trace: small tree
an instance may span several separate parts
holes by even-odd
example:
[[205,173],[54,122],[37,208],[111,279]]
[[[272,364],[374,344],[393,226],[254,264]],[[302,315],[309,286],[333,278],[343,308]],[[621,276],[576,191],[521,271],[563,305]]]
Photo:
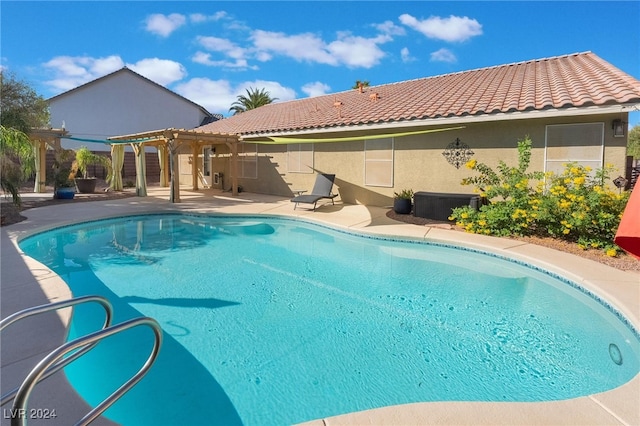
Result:
[[106,181],[110,181],[112,174],[112,168],[111,161],[107,157],[93,153],[87,147],[83,146],[76,152],[75,163],[77,169],[85,179],[89,178],[88,173],[88,167],[92,165],[99,165],[105,168],[107,173]]
[[356,80],[355,84],[352,87],[352,89],[356,89],[356,90],[371,86],[370,85],[370,82],[366,80]]
[[3,191],[10,194],[14,204],[19,205],[20,201],[19,192],[20,186],[35,170],[34,156],[34,149],[27,134],[31,128],[46,127],[49,121],[49,111],[46,101],[25,83],[18,80],[13,76],[0,71],[0,123],[3,123],[0,127],[0,186]]
[[640,125],[635,125],[629,132],[628,136],[627,149],[627,155],[632,156],[636,159],[640,159]]
[[0,72],[0,122],[4,127],[16,129],[26,134],[33,128],[40,128],[48,126],[50,117],[48,105],[45,99],[36,93],[34,89],[24,82],[19,80],[11,74],[7,75],[3,72]]
[[21,202],[19,194],[20,186],[34,171],[35,167],[34,156],[34,150],[29,138],[24,132],[11,127],[0,126],[0,186],[3,191],[11,195],[13,204],[20,206]]

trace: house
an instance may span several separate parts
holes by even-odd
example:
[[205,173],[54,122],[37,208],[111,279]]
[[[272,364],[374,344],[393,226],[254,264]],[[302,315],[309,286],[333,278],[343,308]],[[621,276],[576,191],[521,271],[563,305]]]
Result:
[[[566,162],[576,162],[596,168],[612,163],[620,174],[625,174],[628,112],[640,106],[640,81],[618,69],[590,51],[363,88],[310,98],[270,104],[187,131],[172,132],[168,139],[159,132],[137,136],[170,141],[178,159],[172,169],[182,183],[198,187],[198,175],[212,175],[212,185],[226,190],[233,184],[251,192],[290,196],[298,189],[311,189],[317,172],[336,174],[336,188],[342,200],[348,203],[389,206],[394,192],[409,188],[415,191],[470,193],[473,189],[460,184],[472,172],[463,166],[471,158],[494,166],[500,160],[517,165],[517,141],[529,135],[533,143],[530,170],[560,171]],[[129,134],[122,139],[137,137]]]
[[82,141],[63,139],[62,146],[75,149],[83,144],[93,151],[110,150],[108,145],[90,142],[90,140],[104,140],[111,136],[168,127],[193,128],[222,117],[211,114],[203,107],[152,81],[124,66],[124,68],[48,99],[51,117],[51,126],[58,128],[65,128],[74,138],[87,139]]

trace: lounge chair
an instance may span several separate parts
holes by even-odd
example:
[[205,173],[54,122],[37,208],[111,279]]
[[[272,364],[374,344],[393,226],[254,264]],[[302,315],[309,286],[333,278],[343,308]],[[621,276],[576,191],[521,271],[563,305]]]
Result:
[[294,210],[296,209],[299,203],[309,204],[313,204],[313,209],[315,212],[317,202],[322,199],[331,199],[333,205],[334,203],[333,199],[339,194],[333,194],[332,189],[335,177],[335,174],[318,174],[313,188],[310,194],[305,194],[299,195],[290,200],[295,203]]

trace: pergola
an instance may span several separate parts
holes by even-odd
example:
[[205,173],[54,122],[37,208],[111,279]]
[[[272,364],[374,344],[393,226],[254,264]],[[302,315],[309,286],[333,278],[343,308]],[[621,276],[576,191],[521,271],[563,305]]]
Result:
[[47,144],[56,152],[59,152],[61,148],[61,138],[67,136],[68,132],[64,129],[42,128],[43,129],[34,128],[29,131],[28,135],[34,147],[36,176],[35,180],[34,191],[36,193],[45,193],[46,175],[46,158]]
[[[231,150],[231,172],[232,196],[238,195],[238,145],[241,141],[239,135],[231,134],[211,133],[193,130],[168,128],[168,129],[150,131],[127,135],[115,136],[107,139],[112,146],[112,157],[114,161],[121,155],[117,147],[121,146],[122,153],[125,144],[130,144],[136,155],[136,172],[137,176],[136,191],[139,196],[146,196],[145,159],[145,147],[156,147],[159,153],[161,174],[160,180],[161,186],[170,186],[170,201],[175,203],[180,202],[179,173],[179,165],[177,153],[184,146],[190,147],[193,156],[192,179],[192,186],[194,190],[198,190],[198,161],[202,147],[212,145],[226,145]],[[117,169],[114,163],[114,172],[117,177],[121,172],[121,167]]]

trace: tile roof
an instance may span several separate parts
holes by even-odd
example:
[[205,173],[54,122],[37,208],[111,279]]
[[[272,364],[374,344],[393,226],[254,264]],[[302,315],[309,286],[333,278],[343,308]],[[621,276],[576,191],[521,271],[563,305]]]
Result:
[[223,119],[195,129],[201,131],[257,136],[261,134],[306,130],[337,131],[344,127],[399,122],[416,120],[553,109],[640,103],[640,81],[622,71],[590,52],[573,54],[479,69],[364,88],[363,92],[352,90],[315,97],[271,104]]

